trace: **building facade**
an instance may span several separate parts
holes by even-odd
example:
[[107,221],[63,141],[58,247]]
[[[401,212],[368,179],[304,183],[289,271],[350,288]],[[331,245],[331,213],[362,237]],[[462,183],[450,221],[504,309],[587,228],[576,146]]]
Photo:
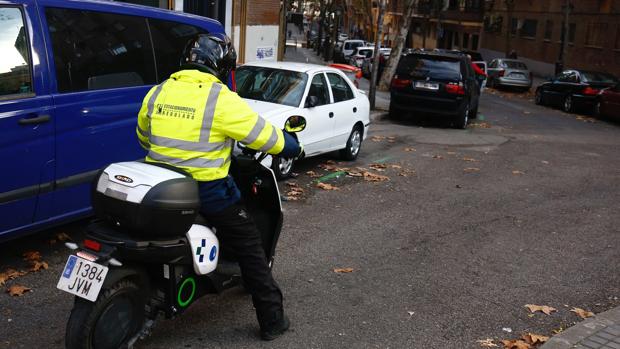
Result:
[[280,0],[212,0],[208,1],[202,0],[118,0],[125,2],[185,12],[216,19],[223,25],[227,34],[231,37],[238,52],[238,62],[243,63],[258,60],[277,60],[283,38],[280,29],[280,14],[281,9]]
[[[529,65],[531,70],[541,76],[553,76],[555,72],[555,64],[560,59],[565,13],[565,0],[514,0],[513,8],[508,8],[505,0],[487,1],[487,13],[484,20],[484,36],[481,51],[486,60],[504,56],[512,51]],[[610,72],[620,76],[620,0],[572,0],[568,17],[568,30],[566,54],[564,58],[564,67]]]

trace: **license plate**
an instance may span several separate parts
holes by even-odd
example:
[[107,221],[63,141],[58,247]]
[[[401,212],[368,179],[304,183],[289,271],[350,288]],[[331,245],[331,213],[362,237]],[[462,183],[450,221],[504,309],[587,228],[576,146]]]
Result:
[[108,267],[92,262],[74,255],[70,255],[68,259],[62,274],[56,288],[94,302],[99,294],[108,271]]
[[414,86],[415,88],[420,89],[431,90],[435,91],[439,89],[439,84],[437,83],[433,83],[420,81],[416,81]]

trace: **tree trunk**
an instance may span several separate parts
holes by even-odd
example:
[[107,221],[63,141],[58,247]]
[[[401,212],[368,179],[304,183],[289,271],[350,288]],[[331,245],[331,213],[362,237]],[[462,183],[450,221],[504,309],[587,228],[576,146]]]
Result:
[[[395,45],[392,49],[387,65],[384,69],[379,84],[379,90],[384,91],[389,90],[390,83],[399,61],[406,42],[406,39],[408,35],[412,17],[414,13],[417,2],[416,0],[407,0],[405,4],[405,8],[399,33],[396,39]],[[374,68],[374,62],[373,64],[373,70]]]
[[370,84],[369,91],[369,95],[370,109],[373,110],[375,109],[375,105],[376,89],[378,74],[379,59],[380,43],[382,38],[383,32],[383,16],[385,8],[385,0],[380,0],[378,11],[377,28],[375,38],[374,53]]
[[[511,46],[512,27],[512,23],[514,7],[514,0],[505,0],[505,2],[507,10],[507,24],[505,48],[505,57],[509,57],[512,49]],[[518,27],[517,30],[518,32]]]

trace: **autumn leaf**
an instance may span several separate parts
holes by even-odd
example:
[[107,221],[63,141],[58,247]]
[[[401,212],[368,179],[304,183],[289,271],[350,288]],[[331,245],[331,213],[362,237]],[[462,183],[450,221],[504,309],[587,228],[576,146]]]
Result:
[[318,182],[317,187],[322,189],[325,190],[339,190],[341,189],[337,187],[326,183],[319,183]]
[[463,160],[469,162],[479,162],[479,160],[469,157],[463,157],[462,161]]
[[8,269],[1,273],[0,274],[0,286],[5,285],[6,281],[11,280],[24,275],[28,273],[22,271],[18,271],[14,269]]
[[545,342],[549,340],[548,336],[532,334],[533,333],[527,333],[522,335],[522,339],[529,344],[545,343]]
[[466,168],[462,171],[469,173],[478,172],[481,170],[478,168],[468,167],[470,168]]
[[594,316],[594,313],[585,310],[580,308],[576,308],[576,307],[572,309],[569,311],[573,312],[583,319],[585,319]]
[[408,152],[416,152],[416,149],[414,148],[408,147],[403,149],[405,150],[403,151]]
[[531,345],[521,340],[502,340],[503,346],[504,344],[504,349],[532,349]]
[[491,128],[491,125],[485,122],[482,122],[478,123],[472,123],[469,125],[470,127],[485,128]]
[[402,169],[402,166],[394,164],[392,164],[391,163],[390,168],[397,169]]
[[389,177],[372,173],[368,172],[363,172],[364,180],[372,182],[388,181],[389,179]]
[[49,267],[47,262],[41,261],[35,261],[31,263],[32,267],[30,269],[31,272],[36,272],[42,269],[46,270]]
[[24,293],[32,291],[31,290],[31,289],[27,287],[19,285],[13,285],[7,289],[7,292],[12,296],[22,296]]
[[396,140],[396,137],[394,136],[388,136],[387,139],[390,140]]
[[351,273],[355,270],[352,268],[337,268],[333,270],[336,273]]
[[524,175],[525,173],[525,172],[518,170],[513,170],[512,173],[514,175]]
[[359,171],[353,170],[349,170],[348,172],[347,170],[347,175],[348,175],[352,177],[363,177],[363,173]]
[[384,136],[375,136],[371,137],[371,139],[373,142],[380,142],[384,140],[385,140],[386,137]]
[[383,164],[372,164],[368,166],[374,170],[375,170],[380,172],[385,171],[383,170],[387,168],[387,165]]
[[443,156],[439,155],[433,155],[433,158],[436,159],[443,159]]
[[485,339],[476,341],[481,345],[479,346],[488,348],[492,347],[498,347],[498,345],[494,343],[494,340],[489,338]]
[[540,311],[546,314],[546,315],[550,315],[552,312],[556,312],[558,310],[554,308],[549,306],[544,305],[544,306],[530,304],[526,304],[525,307],[529,309],[532,313],[539,311]]
[[41,259],[41,256],[40,252],[36,251],[26,251],[28,252],[24,252],[23,255],[25,261],[37,261]]
[[319,177],[322,176],[313,171],[307,171],[306,174],[307,175],[313,178]]

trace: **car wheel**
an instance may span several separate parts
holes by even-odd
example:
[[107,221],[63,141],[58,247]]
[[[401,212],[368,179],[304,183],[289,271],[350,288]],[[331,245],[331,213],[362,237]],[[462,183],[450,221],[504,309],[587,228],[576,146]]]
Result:
[[340,150],[340,154],[343,159],[351,161],[357,158],[361,149],[363,135],[363,131],[359,125],[355,125],[347,141],[345,148]]
[[403,113],[391,103],[390,102],[389,109],[389,118],[395,120],[400,119],[400,113]]
[[595,103],[593,110],[594,115],[597,117],[601,117],[601,101],[599,100],[598,99]]
[[290,158],[286,158],[278,157],[274,156],[272,160],[272,169],[275,175],[278,180],[283,180],[288,178],[291,176],[294,164],[294,159]]
[[468,105],[466,108],[461,114],[458,118],[455,125],[455,128],[462,129],[466,129],[469,119],[470,112],[470,108]]
[[565,97],[563,105],[563,110],[568,113],[572,113],[574,109],[572,94],[571,96],[570,94]]
[[540,105],[545,105],[544,100],[542,89],[538,88],[535,93],[535,104]]
[[469,118],[474,119],[478,118],[477,117],[479,106],[480,105],[476,105],[475,109],[472,110],[469,114]]

